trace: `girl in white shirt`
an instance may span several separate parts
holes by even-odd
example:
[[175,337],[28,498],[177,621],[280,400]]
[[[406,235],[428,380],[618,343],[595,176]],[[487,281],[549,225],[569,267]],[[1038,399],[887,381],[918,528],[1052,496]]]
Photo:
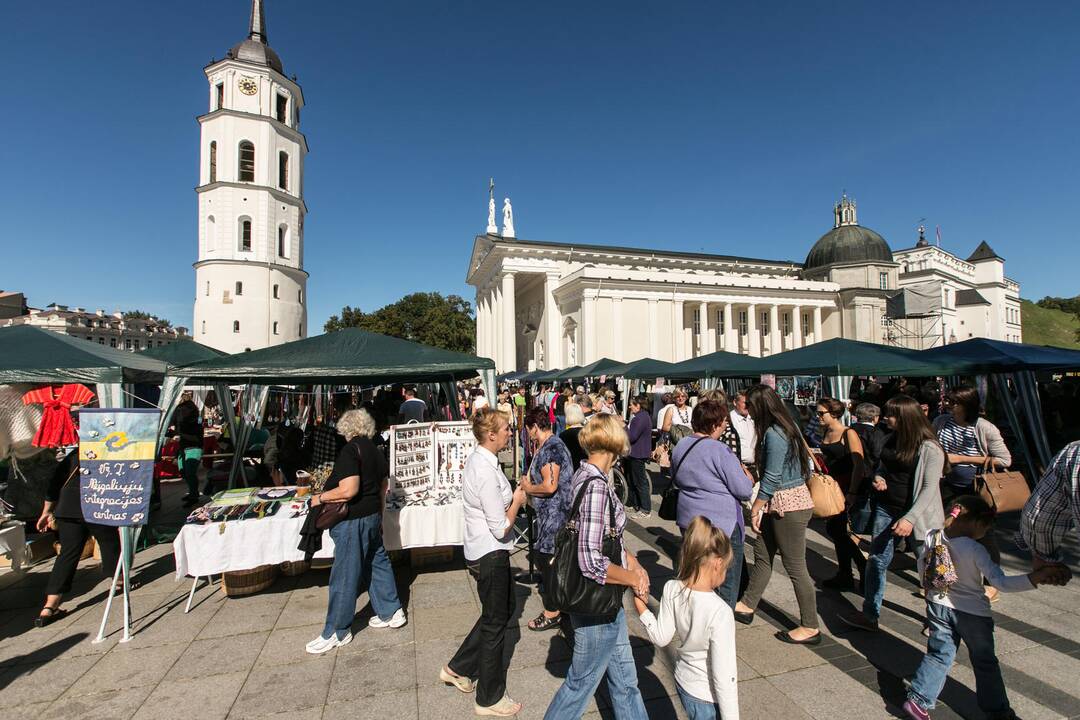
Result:
[[728,536],[704,517],[698,515],[691,522],[684,536],[677,578],[666,582],[657,619],[641,599],[634,597],[635,606],[652,642],[661,648],[668,645],[676,635],[678,659],[674,673],[679,696],[689,720],[739,720],[734,616],[730,606],[714,592],[723,582],[732,559],[732,550]]
[[[975,680],[977,701],[980,708],[991,720],[1014,718],[994,649],[994,629],[990,601],[984,593],[983,578],[999,590],[1005,592],[1030,590],[1041,584],[1063,585],[1068,579],[1068,571],[1055,567],[1042,567],[1028,574],[1007,576],[980,541],[992,527],[995,514],[993,508],[980,497],[966,494],[952,501],[943,529],[929,532],[918,565],[927,597],[927,616],[930,632],[926,654],[911,684],[903,710],[912,720],[927,720],[943,687],[961,640],[967,645]],[[947,576],[948,564],[932,555],[939,542],[946,549],[955,575]],[[927,562],[934,563],[927,574]],[[930,583],[937,579],[939,587]]]

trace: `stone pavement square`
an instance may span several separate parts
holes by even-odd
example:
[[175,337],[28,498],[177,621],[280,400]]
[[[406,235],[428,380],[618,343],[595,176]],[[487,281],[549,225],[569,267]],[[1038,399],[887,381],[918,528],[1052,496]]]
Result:
[[[313,570],[300,577],[281,577],[266,591],[244,598],[226,598],[217,586],[200,585],[190,614],[183,612],[191,580],[175,581],[171,545],[157,545],[136,556],[137,587],[132,593],[134,636],[130,643],[119,643],[119,603],[114,604],[106,641],[94,645],[105,588],[91,562],[84,562],[65,606],[71,614],[42,630],[31,627],[51,563],[45,562],[20,575],[0,574],[0,717],[61,719],[276,718],[291,720],[472,718],[472,698],[442,684],[437,675],[479,615],[475,587],[458,556],[448,565],[413,569],[402,563],[396,567],[399,591],[408,605],[409,623],[399,630],[370,629],[366,594],[359,599],[352,643],[319,658],[305,654],[304,645],[321,631],[326,605],[328,570]],[[817,648],[787,646],[772,638],[775,630],[793,626],[796,608],[792,587],[778,564],[753,624],[736,630],[741,716],[745,719],[859,720],[897,716],[906,680],[919,664],[926,643],[920,632],[925,603],[914,592],[909,559],[896,561],[889,579],[881,634],[852,632],[839,621],[839,614],[858,606],[857,595],[818,591],[818,604],[825,641]],[[1003,596],[994,606],[999,657],[1013,706],[1024,719],[1080,717],[1080,584]],[[507,633],[508,692],[524,704],[521,719],[541,718],[566,672],[573,650],[561,631],[533,633],[524,626],[542,607],[534,587],[518,585],[516,608]],[[685,718],[674,689],[672,648],[654,648],[632,612],[628,625],[639,674],[639,684],[651,718]],[[656,517],[630,523],[625,540],[650,572],[654,600],[673,573],[672,555],[678,550],[678,529]],[[961,649],[934,718],[979,718],[969,660]],[[815,578],[828,577],[835,570],[830,542],[817,521],[808,534],[808,561]],[[611,708],[603,682],[589,705],[585,718],[611,718]],[[1022,572],[1026,567],[1003,529],[999,536],[1009,572]],[[512,558],[518,568],[528,567],[523,551]]]

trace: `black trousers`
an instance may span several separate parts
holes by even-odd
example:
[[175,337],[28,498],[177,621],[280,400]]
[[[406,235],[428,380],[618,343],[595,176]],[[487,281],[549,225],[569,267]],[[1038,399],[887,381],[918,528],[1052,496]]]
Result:
[[481,615],[449,664],[450,670],[463,677],[478,678],[476,693],[476,705],[488,707],[500,701],[506,692],[506,680],[509,658],[503,659],[506,627],[515,606],[515,601],[508,550],[497,550],[467,563],[468,569],[476,581],[478,594],[481,602]]
[[46,594],[51,595],[62,595],[69,592],[88,536],[93,536],[100,550],[102,574],[111,577],[120,558],[120,539],[117,527],[86,523],[82,521],[57,518],[57,531],[61,548],[52,568],[46,587]]
[[838,564],[838,577],[847,578],[853,578],[852,563],[856,567],[861,578],[865,570],[866,561],[857,545],[851,538],[848,528],[848,516],[846,512],[826,518],[825,528],[827,534],[833,542]]
[[554,604],[551,598],[550,593],[553,586],[551,580],[553,573],[553,554],[536,551],[535,556],[537,567],[541,575],[541,580],[539,588],[539,592],[544,610],[551,612],[556,612],[559,610]]
[[630,504],[643,512],[651,512],[651,503],[650,484],[647,472],[645,459],[627,457],[624,462],[629,486],[629,496]]

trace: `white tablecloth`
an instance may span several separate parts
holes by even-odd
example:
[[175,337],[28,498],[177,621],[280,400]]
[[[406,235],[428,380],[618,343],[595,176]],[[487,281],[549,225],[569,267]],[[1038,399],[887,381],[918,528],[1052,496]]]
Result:
[[406,506],[399,511],[387,510],[383,517],[383,534],[385,547],[390,550],[463,544],[463,527],[464,523],[463,508],[460,503],[440,506]]
[[[273,516],[268,518],[226,521],[221,533],[222,522],[184,525],[173,544],[177,579],[187,576],[198,577],[256,568],[262,565],[303,560],[305,555],[297,549],[306,515],[291,519],[287,503]],[[333,558],[334,548],[329,532],[323,532],[321,549],[314,558]]]

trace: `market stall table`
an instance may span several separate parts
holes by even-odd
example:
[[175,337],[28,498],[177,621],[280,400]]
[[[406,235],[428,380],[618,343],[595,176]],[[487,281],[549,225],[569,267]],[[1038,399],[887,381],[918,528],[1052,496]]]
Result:
[[11,553],[11,570],[20,571],[26,552],[25,527],[24,523],[15,520],[4,522],[0,527],[0,555]]

